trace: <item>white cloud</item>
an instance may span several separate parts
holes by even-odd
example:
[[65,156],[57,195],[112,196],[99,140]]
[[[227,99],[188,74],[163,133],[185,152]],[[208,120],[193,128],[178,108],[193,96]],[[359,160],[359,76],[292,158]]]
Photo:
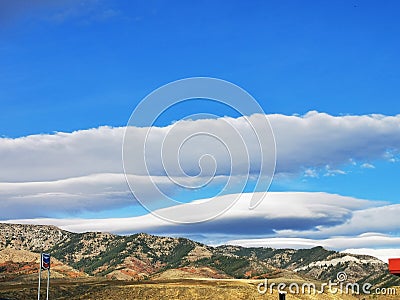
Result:
[[[35,182],[22,182],[0,183],[0,219],[20,218],[47,217],[58,215],[72,214],[91,211],[96,212],[111,209],[115,209],[128,206],[135,204],[139,204],[133,196],[126,182],[125,175],[121,174],[106,173],[104,174],[96,174],[51,181]],[[167,195],[172,197],[177,191],[175,186],[166,176],[154,176],[126,175],[137,183],[137,191],[147,199],[156,199],[160,193],[154,190],[153,183]],[[182,178],[180,182],[196,181],[195,179],[187,178]],[[214,180],[219,183],[225,179],[219,177]]]
[[374,169],[375,167],[375,166],[369,163],[365,163],[361,165],[361,168],[370,169]]
[[0,183],[0,219],[10,218],[33,217],[41,217],[58,215],[63,214],[71,214],[84,211],[98,211],[126,206],[133,203],[132,197],[127,185],[123,174],[95,174],[86,176],[63,179],[53,181],[35,182]]
[[342,170],[338,169],[331,169],[331,168],[328,164],[325,168],[325,172],[324,176],[328,176],[345,175],[346,173],[346,172]]
[[[62,208],[68,213],[84,210],[97,211],[131,204],[133,198],[123,184],[122,143],[125,128],[113,128],[104,126],[96,129],[82,130],[70,133],[42,134],[13,139],[0,137],[0,182],[3,182],[0,190],[1,204],[3,208],[1,217],[35,217],[47,207]],[[221,118],[217,119],[178,122],[170,126],[160,128],[154,127],[146,148],[149,172],[155,180],[168,195],[172,195],[182,188],[166,177],[165,168],[174,176],[174,180],[183,185],[195,186],[205,184],[212,178],[212,188],[226,183],[232,172],[233,180],[224,192],[238,192],[250,168],[250,173],[258,173],[261,158],[254,133],[243,118]],[[323,113],[311,112],[303,116],[288,116],[276,114],[267,116],[275,133],[277,149],[277,175],[299,173],[303,171],[306,176],[316,176],[320,173],[327,175],[345,174],[338,166],[357,160],[366,161],[380,158],[394,160],[400,148],[400,116],[384,116],[378,115],[334,117]],[[140,161],[141,149],[147,129],[131,127],[130,132],[137,143],[128,149],[134,167],[129,169],[130,173],[144,182],[137,188],[149,201],[160,199],[150,181],[140,175],[146,175],[145,167]],[[227,144],[211,139],[209,135],[197,136],[184,144],[180,150],[179,161],[181,169],[177,163],[177,151],[171,151],[179,146],[184,138],[199,132],[211,133],[222,138]],[[250,117],[257,132],[258,124],[264,124],[265,115],[254,115]],[[263,145],[266,150],[270,159],[273,155],[272,145]],[[164,142],[165,152],[163,162],[160,153]],[[273,162],[267,161],[270,168]]]
[[317,178],[319,177],[318,172],[316,169],[306,169],[304,172],[304,177]]
[[[302,117],[297,116],[273,115],[268,116],[276,137],[278,162],[277,172],[300,172],[302,167],[323,168],[348,163],[351,159],[362,160],[393,157],[394,149],[400,150],[400,116],[346,116],[336,117],[321,113],[311,112]],[[124,128],[101,127],[96,129],[83,130],[70,133],[57,133],[53,135],[36,135],[13,139],[0,138],[0,164],[3,166],[0,171],[0,180],[4,182],[31,181],[43,181],[90,175],[96,173],[122,173],[121,151]],[[152,175],[164,175],[164,169],[160,159],[160,150],[165,136],[175,146],[174,139],[180,141],[185,137],[197,132],[212,132],[228,141],[237,141],[239,147],[238,132],[245,141],[255,160],[261,158],[257,153],[257,146],[253,142],[254,134],[243,118],[222,118],[216,119],[178,122],[171,126],[153,129],[146,154],[151,158],[149,168]],[[188,142],[180,158],[183,168],[192,173],[199,169],[198,158],[207,150],[213,155],[218,163],[218,174],[227,174],[230,170],[230,164],[225,148],[209,138],[203,136]],[[247,158],[240,152],[231,154],[238,159],[232,162],[242,174],[247,172]],[[137,145],[142,145],[147,130],[143,128],[133,128],[129,131],[137,140]],[[262,122],[264,115],[254,115],[250,117],[255,125]],[[131,149],[133,158],[142,149]],[[146,170],[138,169],[135,174],[140,175],[145,174]],[[227,124],[237,130],[237,132],[227,130]],[[228,149],[234,152],[239,150],[232,148]],[[256,166],[257,162],[252,161],[252,165]]]
[[346,249],[341,252],[353,254],[359,254],[368,255],[376,257],[380,259],[386,263],[388,263],[389,258],[396,258],[400,257],[400,248],[379,249],[363,248],[349,248],[351,249]]
[[367,115],[361,116],[345,116],[335,117],[324,113],[310,112],[303,117],[276,115],[270,115],[269,118],[276,137],[278,162],[277,167],[278,172],[293,172],[301,166],[324,168],[327,164],[333,167],[344,163],[348,163],[350,159],[355,160],[367,160],[375,158],[383,158],[388,149],[400,150],[400,115],[396,116]]
[[338,235],[343,234],[361,234],[365,232],[398,232],[399,226],[400,204],[393,204],[378,207],[374,207],[361,210],[354,212],[352,218],[348,222],[335,226],[328,228],[321,228],[320,232],[323,234],[334,234]]
[[0,139],[0,164],[2,167],[0,171],[0,181],[5,182],[50,181],[75,177],[90,175],[98,173],[123,173],[121,158],[122,140],[124,128],[98,127],[100,128],[77,131],[70,133],[57,133],[53,135],[42,134],[13,139],[7,138]]
[[[221,206],[226,207],[226,203],[233,203],[232,207],[223,214],[208,222],[181,225],[162,220],[151,214],[129,218],[99,219],[93,220],[77,219],[39,219],[15,220],[9,222],[17,222],[41,224],[53,224],[72,231],[100,231],[104,230],[118,233],[146,231],[155,233],[210,234],[249,236],[257,236],[274,235],[281,230],[299,230],[298,236],[301,236],[301,231],[308,232],[308,230],[315,231],[322,227],[326,228],[350,222],[357,211],[367,210],[383,203],[324,193],[276,192],[269,192],[264,200],[256,209],[250,210],[248,207],[252,194],[229,195],[221,196],[215,198],[199,200],[194,202],[161,209],[154,212],[172,218],[179,216],[184,216],[184,220],[188,222],[199,218],[202,214],[207,215],[208,211],[213,211]],[[198,203],[207,203],[207,206],[199,206]]]
[[244,239],[232,240],[226,243],[251,247],[268,247],[283,248],[288,247],[297,249],[304,248],[308,248],[318,246],[322,246],[328,249],[334,249],[343,251],[350,248],[359,249],[373,246],[376,248],[389,248],[387,247],[399,248],[400,242],[400,237],[391,236],[377,233],[363,233],[365,234],[350,236],[335,236],[322,239],[303,238],[295,237],[276,237],[266,238]]
[[378,206],[358,210],[353,212],[351,218],[340,224],[332,226],[320,226],[315,230],[306,231],[298,230],[283,230],[277,231],[278,235],[283,237],[304,236],[315,238],[323,238],[331,236],[344,235],[358,235],[367,232],[392,233],[398,233],[399,225],[400,204],[383,205],[376,205]]
[[397,156],[399,152],[398,148],[396,149],[389,149],[383,154],[383,158],[388,161],[392,163],[398,162],[399,160],[398,156]]

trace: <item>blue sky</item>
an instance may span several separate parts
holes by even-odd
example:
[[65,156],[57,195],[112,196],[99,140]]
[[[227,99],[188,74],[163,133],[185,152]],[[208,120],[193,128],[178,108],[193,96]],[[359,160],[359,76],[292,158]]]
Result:
[[[41,0],[32,5],[19,1],[0,2],[0,134],[5,144],[13,140],[19,148],[2,148],[6,174],[0,176],[3,183],[47,182],[100,173],[119,173],[120,164],[117,159],[111,161],[118,167],[106,165],[86,172],[68,170],[68,162],[45,165],[31,149],[46,149],[44,140],[52,140],[47,134],[58,132],[70,133],[79,130],[98,135],[99,139],[110,132],[100,126],[122,127],[126,125],[135,106],[153,90],[172,81],[188,77],[201,76],[220,78],[241,86],[257,100],[266,114],[277,114],[275,124],[285,127],[291,124],[284,116],[297,116],[299,124],[306,120],[305,115],[312,110],[327,114],[327,120],[322,114],[310,119],[317,128],[322,119],[331,124],[327,133],[335,136],[336,123],[340,134],[353,124],[361,124],[351,134],[365,136],[355,148],[352,135],[339,141],[340,145],[326,146],[327,151],[332,148],[332,160],[313,162],[304,154],[304,164],[297,162],[284,167],[272,183],[271,192],[323,192],[368,200],[379,200],[386,205],[400,205],[400,188],[396,179],[400,176],[397,120],[374,117],[363,125],[364,116],[372,115],[397,116],[400,112],[400,58],[400,23],[397,12],[400,8],[399,1],[190,1],[115,1],[109,0],[53,1]],[[107,204],[95,209],[83,208],[54,211],[50,214],[17,214],[15,208],[7,215],[0,215],[1,219],[80,217],[91,218],[126,217],[146,214],[140,206],[128,204],[121,196],[114,207]],[[200,104],[178,106],[164,115],[156,125],[166,126],[188,114],[203,110]],[[221,116],[239,117],[235,113],[222,107],[208,103],[208,109]],[[33,165],[29,168],[12,163],[12,159],[28,161],[32,154]],[[33,134],[33,146],[25,145],[22,138]],[[64,190],[50,189],[49,195],[64,195]],[[382,234],[400,235],[389,226]],[[347,121],[341,117],[349,115],[360,117]],[[60,176],[52,175],[51,169],[60,170]],[[381,148],[375,150],[374,142],[383,144]],[[368,128],[375,133],[368,137]],[[52,161],[54,152],[47,157]],[[115,150],[103,150],[108,154]],[[37,175],[29,177],[31,171]],[[89,197],[95,197],[92,190]]]
[[303,114],[311,110],[323,111],[334,115],[379,113],[393,115],[399,112],[399,73],[400,29],[397,13],[400,5],[397,1],[277,1],[228,2],[224,1],[201,1],[197,3],[182,1],[74,1],[51,5],[46,1],[38,1],[37,5],[24,6],[20,0],[13,4],[4,4],[0,35],[0,60],[1,68],[0,95],[2,106],[0,122],[1,135],[13,137],[57,131],[69,131],[103,125],[121,126],[125,124],[134,106],[152,90],[171,81],[191,76],[207,76],[221,78],[242,86],[254,96],[268,113]]

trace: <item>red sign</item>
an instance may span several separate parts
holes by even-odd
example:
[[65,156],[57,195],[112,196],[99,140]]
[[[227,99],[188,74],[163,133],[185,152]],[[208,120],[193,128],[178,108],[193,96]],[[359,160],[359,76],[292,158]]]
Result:
[[400,276],[400,258],[395,258],[397,259],[389,259],[389,269],[390,273]]

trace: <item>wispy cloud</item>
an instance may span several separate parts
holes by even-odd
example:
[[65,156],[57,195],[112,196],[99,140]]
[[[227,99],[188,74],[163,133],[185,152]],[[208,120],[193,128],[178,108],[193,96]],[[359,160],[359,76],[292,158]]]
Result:
[[41,20],[45,20],[56,23],[63,23],[71,20],[87,24],[93,22],[102,22],[121,15],[121,11],[111,5],[109,1],[99,0],[57,0],[59,1],[45,0],[28,1],[20,0],[15,0],[11,1],[0,1],[0,22],[10,22],[27,17],[33,18]]
[[368,163],[363,163],[361,166],[361,168],[368,169],[373,169],[376,167],[372,164]]

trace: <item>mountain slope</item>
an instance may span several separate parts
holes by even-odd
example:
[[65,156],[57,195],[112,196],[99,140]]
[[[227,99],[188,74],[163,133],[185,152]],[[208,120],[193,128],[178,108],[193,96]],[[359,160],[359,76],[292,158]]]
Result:
[[[36,274],[38,270],[40,258],[40,254],[31,252],[26,250],[17,250],[8,248],[0,251],[0,281],[5,281],[13,279],[19,276],[24,276],[26,277],[32,274]],[[84,277],[88,276],[85,273],[78,271],[54,258],[52,258],[52,262],[51,275],[54,278],[62,278],[66,277],[69,278]],[[46,277],[47,272],[43,272],[43,277]],[[35,279],[37,278],[35,275]]]
[[262,261],[268,265],[273,266],[279,269],[284,269],[306,277],[326,282],[330,280],[334,280],[339,272],[345,272],[349,281],[361,283],[368,282],[376,286],[386,286],[397,285],[400,283],[400,279],[388,273],[387,264],[374,257],[365,255],[356,255],[336,252],[327,250],[321,247],[316,247],[309,249],[302,249],[298,250],[290,249],[256,248],[247,248],[236,246],[221,246],[217,248],[218,253],[222,253],[229,254],[243,258],[250,257]]

